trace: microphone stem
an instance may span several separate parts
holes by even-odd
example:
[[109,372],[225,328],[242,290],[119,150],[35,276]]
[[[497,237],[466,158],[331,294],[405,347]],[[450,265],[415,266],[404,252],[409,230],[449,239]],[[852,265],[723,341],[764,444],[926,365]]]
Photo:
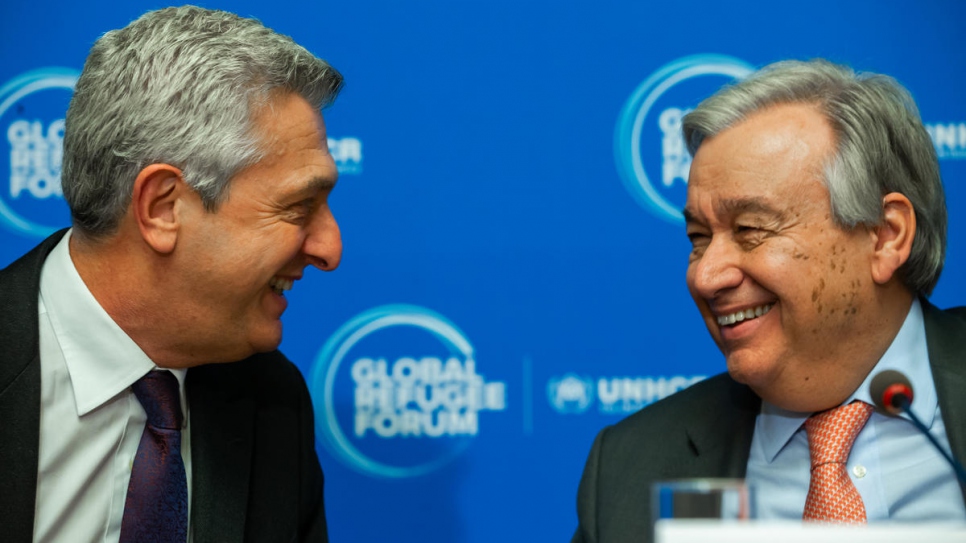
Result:
[[962,485],[966,486],[966,472],[960,463],[955,460],[939,443],[929,430],[911,410],[909,401],[903,396],[900,407],[904,413],[908,415],[913,423],[931,442],[937,451],[938,450],[953,469]]

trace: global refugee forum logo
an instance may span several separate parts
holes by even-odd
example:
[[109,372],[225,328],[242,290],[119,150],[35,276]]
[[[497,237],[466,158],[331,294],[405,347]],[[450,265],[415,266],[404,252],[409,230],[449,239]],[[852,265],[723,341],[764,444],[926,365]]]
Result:
[[682,210],[685,204],[687,179],[691,161],[681,131],[681,118],[703,99],[728,82],[746,77],[754,70],[751,65],[738,59],[721,55],[697,55],[678,59],[660,68],[637,87],[621,111],[615,134],[615,156],[618,170],[625,186],[638,203],[654,214],[673,223],[683,223]]
[[79,74],[76,70],[64,68],[44,68],[31,71],[18,76],[0,86],[0,132],[6,144],[0,152],[0,228],[31,237],[43,238],[69,223],[69,211],[63,199],[60,179],[63,149],[64,117]]
[[482,411],[502,411],[506,409],[506,383],[499,381],[486,381],[478,369],[473,347],[461,330],[446,318],[428,309],[412,305],[387,305],[370,309],[349,320],[330,337],[317,356],[310,377],[319,439],[328,451],[349,466],[366,474],[390,478],[416,477],[435,471],[459,456],[479,433]]

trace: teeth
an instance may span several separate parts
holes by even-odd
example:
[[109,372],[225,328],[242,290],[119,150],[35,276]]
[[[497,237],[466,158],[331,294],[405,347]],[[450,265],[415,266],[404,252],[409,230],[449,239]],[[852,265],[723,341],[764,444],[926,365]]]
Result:
[[765,305],[759,306],[730,314],[717,317],[717,321],[720,326],[725,326],[746,320],[750,320],[761,316],[765,314],[771,309],[774,304],[767,304]]
[[275,292],[276,294],[283,295],[284,291],[290,290],[293,286],[294,280],[290,279],[281,278],[276,276],[271,279],[269,285]]

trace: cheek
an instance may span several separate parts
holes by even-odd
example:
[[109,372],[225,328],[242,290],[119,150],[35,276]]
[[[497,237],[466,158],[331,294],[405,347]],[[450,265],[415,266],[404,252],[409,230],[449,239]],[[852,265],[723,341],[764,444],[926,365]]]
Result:
[[860,309],[859,298],[864,286],[859,262],[846,251],[846,245],[839,243],[830,243],[825,252],[814,260],[814,272],[815,280],[811,283],[811,305],[819,323],[837,322],[855,315]]
[[774,291],[785,304],[789,322],[798,322],[799,333],[814,334],[821,334],[822,328],[821,321],[826,320],[831,314],[840,313],[842,309],[835,305],[828,270],[829,263],[823,247],[819,243],[814,247],[795,244],[770,252],[764,262],[772,275],[768,278]]

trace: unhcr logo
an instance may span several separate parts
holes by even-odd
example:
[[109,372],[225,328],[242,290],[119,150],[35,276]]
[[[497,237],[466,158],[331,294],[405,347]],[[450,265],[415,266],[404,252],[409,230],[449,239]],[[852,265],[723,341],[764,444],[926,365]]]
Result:
[[555,377],[550,379],[547,386],[548,399],[552,407],[557,411],[565,414],[585,412],[592,404],[594,397],[594,381],[586,377],[582,377],[572,373],[568,373],[560,378]]
[[721,55],[699,55],[686,57],[667,64],[649,76],[632,94],[621,111],[615,133],[615,151],[617,168],[625,187],[642,207],[662,218],[676,224],[683,224],[681,210],[685,204],[687,179],[691,161],[681,131],[681,120],[688,111],[724,84],[745,77],[754,69],[744,61]]
[[925,127],[929,135],[932,140],[939,159],[966,159],[966,122],[952,123],[926,123]]
[[596,397],[597,412],[607,415],[628,415],[705,379],[704,375],[641,376],[601,377],[596,379],[570,373],[549,379],[547,387],[548,400],[552,408],[562,414],[578,414],[586,412],[594,403]]

